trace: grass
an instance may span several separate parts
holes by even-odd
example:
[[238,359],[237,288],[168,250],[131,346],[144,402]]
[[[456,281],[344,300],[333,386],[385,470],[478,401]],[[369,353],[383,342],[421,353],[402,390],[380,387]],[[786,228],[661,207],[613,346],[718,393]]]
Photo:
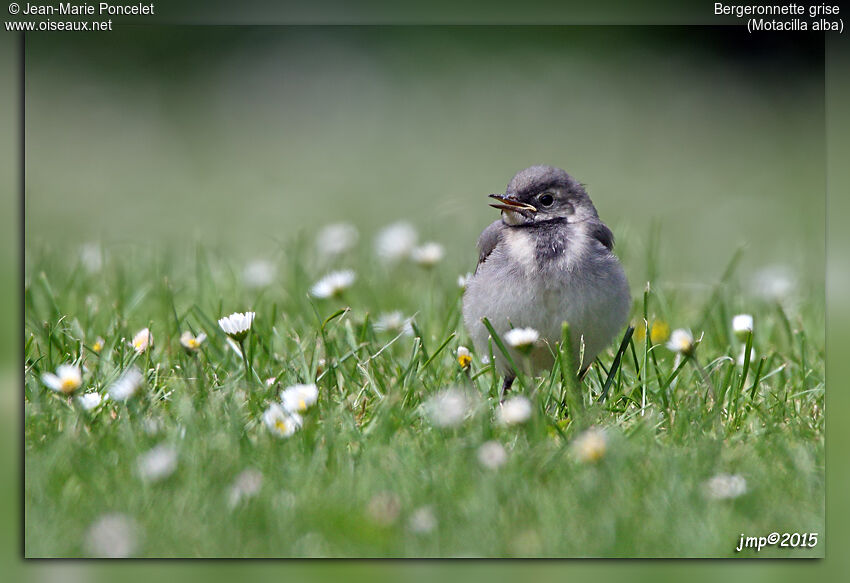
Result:
[[[92,273],[66,251],[37,249],[28,253],[25,298],[25,552],[28,557],[86,556],[89,529],[103,514],[120,513],[134,520],[138,555],[155,557],[430,556],[662,557],[824,556],[823,303],[766,299],[753,294],[736,271],[737,256],[708,293],[663,282],[655,259],[647,261],[651,280],[643,293],[634,293],[633,324],[637,327],[601,400],[619,338],[578,383],[558,366],[541,378],[521,378],[513,390],[531,398],[534,412],[526,424],[504,426],[494,422],[501,382],[479,353],[465,371],[453,357],[459,344],[471,346],[462,327],[457,273],[444,263],[428,270],[406,262],[389,268],[375,261],[365,246],[329,264],[315,256],[304,240],[281,245],[275,284],[257,290],[245,287],[239,266],[199,246],[190,253],[108,248],[102,269]],[[42,384],[40,376],[71,360],[84,364],[83,389],[104,392],[122,371],[136,365],[146,378],[138,395],[126,403],[107,401],[90,413]],[[262,423],[262,413],[287,385],[306,382],[319,385],[319,402],[305,414],[303,428],[287,439],[276,438]],[[450,385],[474,395],[472,413],[458,428],[436,428],[423,413],[423,402]],[[771,547],[735,553],[741,535],[764,536],[772,532],[820,533],[821,542],[813,549]],[[250,373],[215,322],[219,317],[247,309],[258,314],[245,344]],[[341,298],[319,301],[309,297],[310,286],[333,266],[354,268],[359,279]],[[140,478],[137,459],[161,443],[177,449],[177,470],[159,482]],[[679,358],[660,343],[664,325],[691,329],[700,340],[693,358]],[[731,317],[740,312],[753,313],[755,358],[738,366],[739,343],[731,332]],[[598,461],[582,461],[572,446],[591,425],[604,428],[608,445]],[[706,496],[706,482],[720,473],[743,476],[747,492],[731,499]],[[229,501],[234,480],[249,467],[263,474],[260,491],[234,506]],[[375,330],[376,317],[395,308],[413,317],[413,334]],[[502,443],[508,453],[506,464],[494,471],[478,463],[478,448],[489,439]],[[126,343],[145,326],[152,330],[155,348],[139,356]],[[185,329],[210,335],[197,353],[186,353],[177,339]],[[799,298],[822,297],[822,286],[798,289]],[[92,347],[98,336],[106,340],[99,354]],[[435,524],[421,526],[422,515],[434,517]],[[632,278],[633,293],[644,286]]]

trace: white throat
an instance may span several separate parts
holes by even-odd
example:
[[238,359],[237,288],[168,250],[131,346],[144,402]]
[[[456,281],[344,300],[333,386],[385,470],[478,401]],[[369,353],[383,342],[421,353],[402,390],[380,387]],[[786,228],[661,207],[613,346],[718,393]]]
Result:
[[516,226],[520,225],[525,224],[529,222],[527,218],[518,212],[503,210],[501,212],[502,221],[509,226]]

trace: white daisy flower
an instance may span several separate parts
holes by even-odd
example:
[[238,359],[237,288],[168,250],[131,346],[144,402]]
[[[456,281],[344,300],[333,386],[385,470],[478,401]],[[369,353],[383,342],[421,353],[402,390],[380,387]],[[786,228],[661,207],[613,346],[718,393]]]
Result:
[[406,335],[413,335],[412,318],[405,318],[401,311],[392,311],[394,312],[384,313],[379,316],[375,322],[374,327],[376,331],[387,331],[397,333],[403,333]]
[[229,491],[228,502],[231,509],[244,500],[255,497],[260,491],[263,481],[263,474],[259,471],[253,468],[249,468],[239,473]]
[[85,548],[88,555],[101,558],[125,558],[130,557],[137,551],[138,526],[134,520],[124,514],[114,513],[102,515],[86,532]]
[[151,437],[155,436],[160,433],[163,429],[163,425],[162,421],[158,418],[152,417],[146,417],[142,422],[142,427],[145,434]]
[[470,366],[472,359],[471,353],[467,347],[461,345],[457,349],[456,354],[456,358],[459,366],[464,369],[468,368]]
[[755,293],[765,299],[775,301],[782,300],[794,294],[797,286],[797,279],[794,273],[788,266],[782,265],[771,265],[757,271],[753,274],[752,281],[752,285]]
[[177,450],[172,446],[164,444],[160,444],[142,455],[138,458],[137,465],[138,471],[143,480],[151,482],[160,481],[172,475],[177,467]]
[[670,350],[677,353],[688,355],[692,354],[695,349],[695,343],[693,335],[690,330],[684,329],[676,329],[671,334],[666,346]]
[[741,314],[734,316],[732,322],[733,332],[740,342],[746,342],[748,335],[752,333],[754,323],[753,316],[748,314]]
[[276,266],[269,261],[262,259],[257,259],[248,263],[243,270],[242,274],[245,285],[250,288],[259,288],[266,287],[272,283],[276,276]]
[[98,243],[90,242],[80,246],[80,261],[88,273],[97,273],[102,269],[103,263],[103,255],[101,246]]
[[408,520],[408,528],[412,533],[419,534],[427,534],[435,530],[437,526],[437,519],[431,506],[422,506],[413,511]]
[[250,311],[243,313],[234,313],[222,318],[217,321],[222,330],[230,337],[240,342],[245,339],[252,326],[253,321],[255,317],[255,312]]
[[102,337],[98,336],[95,340],[91,347],[92,351],[99,354],[102,350],[104,346],[105,341]]
[[297,413],[301,413],[305,411],[317,402],[318,396],[318,387],[314,384],[296,384],[283,390],[281,394],[281,399],[284,409],[290,412]]
[[142,382],[143,376],[137,367],[132,367],[124,372],[108,389],[108,394],[111,399],[115,401],[125,401],[134,395]]
[[[743,367],[745,362],[746,354],[746,345],[742,345],[740,352],[736,360],[736,362],[739,367]],[[751,348],[750,353],[750,359],[751,367],[756,358],[756,353],[754,348]]]
[[522,395],[517,395],[506,400],[501,405],[497,413],[499,422],[505,425],[522,424],[529,420],[532,414],[532,405],[529,399]]
[[193,352],[199,350],[200,346],[206,340],[207,336],[204,332],[195,336],[189,331],[184,331],[180,337],[180,343],[187,351]]
[[359,237],[358,231],[354,225],[347,223],[335,223],[324,226],[317,234],[316,241],[316,246],[319,254],[328,257],[339,255],[349,250],[356,244]]
[[477,454],[477,458],[480,464],[485,468],[492,470],[496,470],[505,464],[507,460],[507,452],[501,443],[494,440],[483,443],[478,449]]
[[139,331],[132,339],[131,344],[134,350],[137,354],[141,354],[153,347],[153,337],[151,331],[146,327]]
[[457,279],[457,284],[459,288],[464,289],[466,288],[473,274],[470,271],[465,274],[459,275]]
[[746,479],[742,476],[738,474],[733,475],[722,473],[714,476],[705,482],[703,486],[706,497],[713,499],[733,499],[739,497],[747,492],[747,486]]
[[411,252],[411,257],[414,262],[425,267],[432,267],[442,260],[445,254],[444,247],[438,243],[434,242],[428,242],[419,247],[414,248]]
[[79,389],[82,383],[82,373],[80,367],[74,365],[62,364],[57,367],[56,374],[50,373],[44,373],[41,378],[42,382],[50,389],[65,394],[70,394]]
[[379,232],[375,239],[375,249],[378,256],[385,261],[392,263],[408,257],[416,244],[418,236],[416,231],[413,226],[406,222],[401,221],[391,224]]
[[380,492],[372,496],[367,506],[366,512],[370,519],[381,526],[391,526],[397,519],[401,509],[401,504],[397,495],[391,492]]
[[349,270],[330,272],[312,286],[310,294],[319,299],[325,299],[337,296],[352,286],[356,279],[355,271]]
[[598,461],[606,454],[608,441],[607,435],[603,429],[596,427],[590,427],[575,438],[571,445],[571,449],[574,456],[580,461],[585,463]]
[[458,426],[464,421],[470,409],[470,401],[466,394],[457,388],[447,388],[431,396],[423,405],[424,412],[434,426],[445,428]]
[[77,399],[83,409],[87,411],[90,411],[96,408],[101,404],[102,400],[102,396],[97,392],[89,392],[77,397]]
[[272,433],[279,437],[290,437],[302,426],[303,422],[301,416],[294,412],[287,411],[283,406],[273,402],[263,414],[263,422]]
[[531,348],[539,339],[539,332],[532,328],[528,327],[526,328],[515,328],[506,332],[503,337],[506,343],[511,347],[522,350]]

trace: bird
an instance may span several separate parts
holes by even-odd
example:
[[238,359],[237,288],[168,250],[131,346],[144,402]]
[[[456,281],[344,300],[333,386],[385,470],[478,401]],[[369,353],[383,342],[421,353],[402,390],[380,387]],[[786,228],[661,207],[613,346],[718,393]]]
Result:
[[[536,165],[517,172],[509,182],[503,194],[490,194],[491,206],[501,211],[501,217],[485,228],[478,240],[478,264],[463,293],[463,320],[475,348],[481,354],[489,354],[491,335],[484,322],[485,317],[500,338],[513,329],[532,328],[538,339],[526,350],[504,346],[514,363],[521,363],[530,373],[552,368],[555,354],[562,339],[562,326],[565,321],[569,326],[573,365],[581,375],[626,324],[631,306],[629,286],[623,267],[614,252],[614,235],[601,219],[583,184],[562,169],[547,165]],[[502,399],[509,390],[517,374],[503,354],[493,346],[496,369],[503,376]]]

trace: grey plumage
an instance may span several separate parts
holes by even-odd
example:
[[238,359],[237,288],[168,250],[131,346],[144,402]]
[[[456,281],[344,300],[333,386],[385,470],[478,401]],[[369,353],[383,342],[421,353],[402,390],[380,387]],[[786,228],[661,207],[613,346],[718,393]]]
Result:
[[[553,363],[550,347],[560,341],[562,321],[570,324],[574,364],[581,369],[589,365],[626,323],[630,306],[628,282],[617,257],[613,254],[614,236],[601,220],[583,186],[563,170],[549,166],[534,166],[518,172],[509,183],[504,194],[490,196],[501,203],[491,205],[502,210],[502,217],[483,230],[478,242],[479,260],[475,273],[468,283],[463,300],[464,321],[478,353],[487,354],[489,334],[481,319],[487,317],[501,338],[511,328],[532,327],[540,333],[541,340],[528,356],[512,353],[515,362],[524,362],[533,369],[548,369]],[[513,373],[498,350],[494,349],[497,367],[506,378],[506,387],[513,380]],[[579,362],[582,345],[584,358]]]

